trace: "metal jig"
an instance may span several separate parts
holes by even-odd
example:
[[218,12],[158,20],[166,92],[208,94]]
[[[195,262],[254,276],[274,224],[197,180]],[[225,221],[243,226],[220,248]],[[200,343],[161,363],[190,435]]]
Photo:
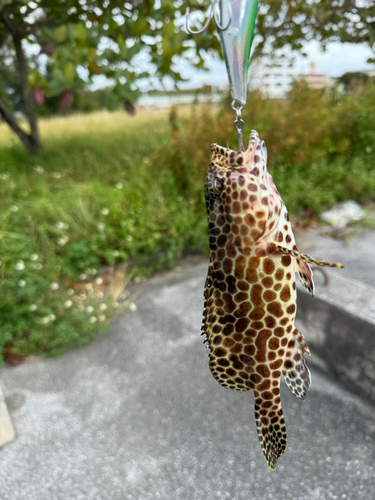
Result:
[[223,12],[220,6],[220,0],[212,0],[209,8],[207,18],[205,23],[202,28],[197,30],[193,30],[190,26],[190,8],[188,5],[186,8],[186,16],[185,23],[186,31],[190,34],[194,35],[198,34],[202,34],[207,28],[213,17],[217,28],[222,31],[226,31],[230,25],[232,20],[231,5],[230,3],[227,3],[227,9],[228,19],[226,25],[222,24],[222,20]]
[[247,100],[247,85],[251,51],[257,14],[259,0],[211,0],[206,20],[201,29],[196,30],[192,30],[190,26],[190,10],[187,6],[186,15],[186,31],[191,34],[200,34],[207,28],[212,18],[214,18],[216,25],[225,61],[228,75],[232,99],[232,108],[236,114],[234,126],[238,134],[239,148],[240,152],[244,150],[243,137],[243,132],[244,122],[241,116],[241,112]]

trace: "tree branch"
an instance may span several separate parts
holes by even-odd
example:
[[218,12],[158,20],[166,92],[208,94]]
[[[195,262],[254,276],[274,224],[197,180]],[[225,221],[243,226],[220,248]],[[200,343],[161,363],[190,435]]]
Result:
[[3,106],[1,112],[4,118],[21,139],[28,148],[30,152],[35,153],[42,150],[39,136],[36,111],[34,101],[28,83],[28,65],[22,45],[22,41],[24,34],[23,24],[18,24],[10,15],[7,6],[0,13],[0,17],[11,36],[15,49],[18,66],[20,81],[25,108],[25,113],[29,122],[30,128],[30,135],[23,132],[9,113]]
[[3,103],[0,100],[0,115],[4,120],[12,129],[17,135],[21,140],[26,145],[30,143],[30,138],[28,134],[20,127],[12,115]]

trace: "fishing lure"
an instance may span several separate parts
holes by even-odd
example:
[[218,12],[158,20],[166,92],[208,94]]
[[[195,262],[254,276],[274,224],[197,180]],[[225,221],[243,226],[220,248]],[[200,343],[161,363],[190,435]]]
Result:
[[287,446],[287,437],[280,396],[280,381],[282,373],[289,388],[296,397],[304,399],[310,385],[310,373],[305,363],[304,353],[311,354],[302,335],[294,326],[296,311],[296,270],[304,287],[313,295],[314,291],[313,274],[309,264],[339,268],[344,266],[316,259],[298,251],[286,207],[267,169],[267,149],[256,131],[252,131],[247,151],[235,151],[213,144],[209,171],[205,185],[205,194],[209,228],[210,260],[204,295],[205,299],[203,317],[202,332],[210,349],[209,366],[213,376],[222,386],[240,392],[253,390],[255,399],[255,414],[258,436],[269,467],[274,470],[278,459],[285,451]]

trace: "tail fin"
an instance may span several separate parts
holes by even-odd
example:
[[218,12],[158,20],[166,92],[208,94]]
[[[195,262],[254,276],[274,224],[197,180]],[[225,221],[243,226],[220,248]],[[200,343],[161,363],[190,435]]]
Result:
[[284,418],[279,395],[270,400],[262,397],[262,393],[255,391],[255,415],[258,435],[262,449],[270,469],[275,469],[278,458],[285,452],[287,445],[287,438]]

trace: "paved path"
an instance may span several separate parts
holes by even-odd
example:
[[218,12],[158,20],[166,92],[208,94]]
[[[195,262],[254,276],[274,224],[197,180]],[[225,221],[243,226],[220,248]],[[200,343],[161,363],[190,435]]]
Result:
[[202,265],[149,281],[137,301],[138,309],[122,316],[113,326],[110,332],[88,347],[54,360],[0,369],[0,378],[19,439],[0,450],[0,500],[131,500],[211,500],[216,499],[249,500],[373,499],[375,488],[375,408],[313,371],[313,384],[305,402],[299,402],[283,385],[282,396],[288,431],[288,448],[274,472],[268,469],[258,441],[253,414],[253,398],[251,394],[238,394],[220,387],[209,373],[206,353],[199,335],[202,305],[202,295],[206,266]]

